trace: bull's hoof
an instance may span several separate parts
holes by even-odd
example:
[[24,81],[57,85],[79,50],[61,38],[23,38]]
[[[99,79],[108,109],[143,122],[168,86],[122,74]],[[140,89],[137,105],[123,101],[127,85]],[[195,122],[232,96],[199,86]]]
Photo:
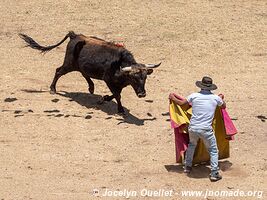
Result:
[[50,90],[50,94],[54,95],[55,93],[56,95],[56,90]]
[[89,87],[88,89],[90,94],[94,94],[94,88],[93,87]]

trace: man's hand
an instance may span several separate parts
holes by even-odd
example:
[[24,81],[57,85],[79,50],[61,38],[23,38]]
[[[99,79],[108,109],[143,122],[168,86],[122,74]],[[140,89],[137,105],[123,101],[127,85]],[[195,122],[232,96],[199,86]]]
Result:
[[174,94],[172,93],[169,94],[169,99],[175,103],[181,106],[182,105],[188,104],[188,103],[186,99],[180,99],[176,98]]
[[223,100],[223,106],[222,104],[221,108],[226,108],[226,104],[224,100],[224,95],[222,94],[217,95]]
[[172,100],[176,99],[176,98],[173,93],[170,93],[169,95],[169,99]]
[[223,100],[224,100],[224,95],[222,94],[217,95]]

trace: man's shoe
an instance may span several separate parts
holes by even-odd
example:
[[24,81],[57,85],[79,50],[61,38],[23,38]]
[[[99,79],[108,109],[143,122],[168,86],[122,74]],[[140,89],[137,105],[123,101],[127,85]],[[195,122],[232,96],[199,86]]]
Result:
[[211,173],[209,179],[210,177],[210,181],[212,182],[215,182],[222,179],[222,176],[218,173],[220,172],[215,172],[217,173]]
[[190,174],[189,173],[191,172],[192,168],[193,167],[188,166],[184,166],[184,173]]

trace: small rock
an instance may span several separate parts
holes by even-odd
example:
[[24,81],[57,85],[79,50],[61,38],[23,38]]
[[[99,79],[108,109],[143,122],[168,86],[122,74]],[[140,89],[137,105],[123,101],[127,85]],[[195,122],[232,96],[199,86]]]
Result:
[[160,114],[163,116],[169,116],[169,112],[167,112],[165,113]]
[[7,98],[3,101],[6,102],[13,102],[19,99],[15,98]]
[[55,103],[56,103],[60,100],[56,98],[51,100],[51,101]]
[[84,118],[87,119],[91,119],[93,117],[90,115],[88,115]]
[[22,112],[21,110],[16,110],[15,109],[14,114],[18,114]]
[[25,116],[22,114],[20,115],[16,115],[13,117],[16,117]]
[[152,117],[152,114],[151,113],[147,113],[148,116]]
[[61,117],[65,115],[63,114],[59,114],[55,115],[55,117]]
[[56,112],[57,113],[61,111],[55,109],[53,110],[46,110],[43,112],[47,113],[51,113]]
[[77,117],[83,117],[75,114],[70,116]]

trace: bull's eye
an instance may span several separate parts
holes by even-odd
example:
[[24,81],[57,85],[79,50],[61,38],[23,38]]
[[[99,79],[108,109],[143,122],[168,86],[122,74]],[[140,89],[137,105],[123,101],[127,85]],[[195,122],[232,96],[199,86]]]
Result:
[[140,74],[137,73],[135,74],[134,75],[135,78],[139,78],[140,77],[141,78]]
[[144,74],[140,74],[140,78],[143,80],[145,80],[147,76],[147,75],[143,73]]

